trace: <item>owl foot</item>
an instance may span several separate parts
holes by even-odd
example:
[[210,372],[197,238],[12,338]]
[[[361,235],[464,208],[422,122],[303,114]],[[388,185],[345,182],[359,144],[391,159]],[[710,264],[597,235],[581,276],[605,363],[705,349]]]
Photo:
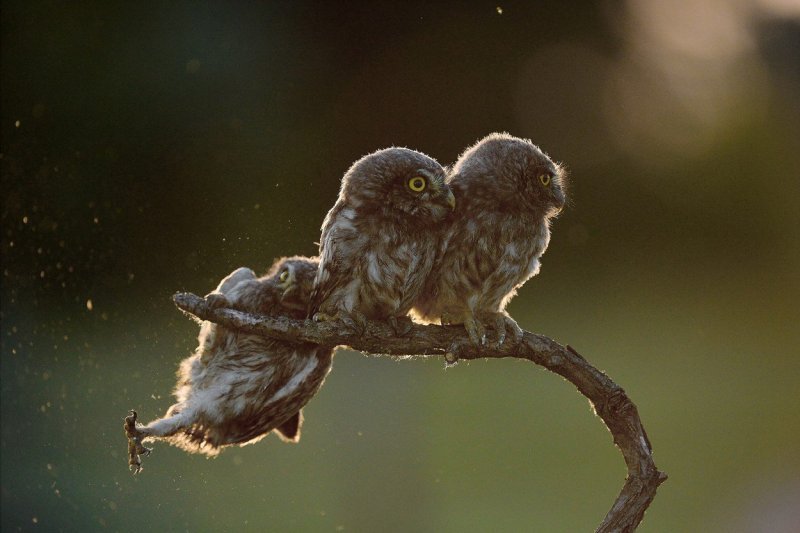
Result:
[[361,313],[356,311],[350,312],[342,312],[339,313],[339,318],[353,333],[359,337],[363,336],[366,331],[367,321],[366,317]]
[[442,312],[440,317],[440,321],[441,325],[448,325],[459,324],[462,322],[456,317],[446,312]]
[[505,313],[498,313],[493,316],[492,321],[493,327],[497,335],[497,339],[493,344],[493,346],[498,347],[502,346],[507,338],[507,334],[510,334],[511,342],[515,344],[521,341],[523,335],[523,331],[519,326],[515,320]]
[[413,327],[414,323],[410,317],[406,316],[399,317],[389,317],[388,320],[396,336],[403,337],[409,333]]
[[356,311],[350,312],[339,310],[336,316],[321,312],[314,314],[313,319],[315,322],[330,321],[338,320],[353,334],[360,337],[363,336],[366,331],[367,321],[366,317],[361,313]]
[[230,307],[230,302],[224,294],[220,292],[214,291],[205,296],[205,301],[207,306],[211,309],[216,309],[226,307]]
[[477,346],[482,346],[486,345],[486,330],[482,323],[473,316],[469,316],[464,319],[464,326],[472,343]]
[[327,322],[336,320],[339,318],[335,315],[330,315],[326,313],[318,312],[313,315],[312,320],[316,322]]
[[142,471],[141,455],[149,456],[153,449],[145,447],[141,442],[145,435],[139,430],[136,424],[138,413],[134,410],[129,410],[130,415],[125,418],[124,428],[128,441],[129,468],[135,475]]

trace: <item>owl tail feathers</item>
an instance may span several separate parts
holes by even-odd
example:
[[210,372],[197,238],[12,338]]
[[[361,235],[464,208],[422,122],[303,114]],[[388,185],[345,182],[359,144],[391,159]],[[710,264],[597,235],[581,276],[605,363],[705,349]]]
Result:
[[303,420],[302,411],[300,410],[280,425],[274,429],[274,431],[282,441],[290,443],[297,443],[300,439],[301,428]]

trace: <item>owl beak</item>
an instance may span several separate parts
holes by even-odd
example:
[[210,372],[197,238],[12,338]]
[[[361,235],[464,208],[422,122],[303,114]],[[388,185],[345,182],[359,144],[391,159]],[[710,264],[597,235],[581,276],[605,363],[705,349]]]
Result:
[[560,212],[563,208],[564,208],[566,201],[565,195],[560,189],[556,196],[556,206]]
[[446,199],[446,201],[449,207],[453,210],[455,209],[456,202],[455,197],[452,191],[448,189]]
[[565,195],[560,191],[553,196],[554,201],[553,210],[555,215],[559,214],[565,206],[566,200]]
[[293,287],[291,286],[284,290],[281,296],[281,301],[282,303],[286,301],[293,293]]

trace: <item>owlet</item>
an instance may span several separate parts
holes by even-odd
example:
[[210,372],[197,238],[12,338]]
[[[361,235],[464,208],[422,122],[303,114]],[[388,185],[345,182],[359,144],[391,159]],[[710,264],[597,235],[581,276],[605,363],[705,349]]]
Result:
[[[284,440],[294,442],[299,440],[302,421],[301,410],[320,388],[331,367],[333,350],[313,344],[296,344],[231,330],[210,322],[202,322],[197,351],[181,363],[175,393],[178,402],[169,408],[165,416],[144,426],[125,423],[130,440],[139,444],[138,453],[149,453],[141,444],[142,440],[163,439],[190,452],[216,455],[223,446],[253,444],[273,430]],[[304,318],[319,260],[300,257],[278,259],[267,275],[257,278],[249,268],[239,268],[224,279],[206,298],[211,307],[230,307],[246,312]],[[131,467],[138,470],[140,464],[136,453],[131,453]]]
[[522,330],[504,309],[521,285],[539,272],[541,257],[549,243],[551,221],[565,205],[565,171],[529,140],[517,138],[505,133],[492,133],[464,152],[453,167],[448,182],[459,201],[458,209],[453,213],[435,269],[425,289],[415,303],[414,313],[427,321],[439,320],[443,323],[463,323],[473,344],[486,343],[485,325],[491,325],[497,332],[497,345],[502,344],[509,332],[516,342],[522,337]]
[[397,333],[403,333],[411,323],[406,316],[431,271],[441,236],[441,223],[455,206],[455,198],[445,180],[445,170],[432,158],[411,149],[394,147],[374,152],[356,161],[344,175],[338,199],[325,218],[320,243],[320,266],[314,286],[309,313],[316,320],[340,319],[356,332],[362,332],[366,319],[389,320]]

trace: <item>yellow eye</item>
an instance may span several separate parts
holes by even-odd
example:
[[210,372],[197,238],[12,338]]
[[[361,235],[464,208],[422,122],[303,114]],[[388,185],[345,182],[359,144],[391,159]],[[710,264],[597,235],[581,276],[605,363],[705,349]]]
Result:
[[408,186],[412,191],[417,192],[422,192],[426,187],[426,182],[425,178],[419,176],[415,176],[408,181]]
[[289,276],[289,274],[288,270],[283,270],[285,271],[282,271],[279,277],[279,280],[282,282],[286,282]]
[[551,175],[546,173],[544,174],[539,175],[539,179],[543,186],[549,186],[549,185],[551,181]]

